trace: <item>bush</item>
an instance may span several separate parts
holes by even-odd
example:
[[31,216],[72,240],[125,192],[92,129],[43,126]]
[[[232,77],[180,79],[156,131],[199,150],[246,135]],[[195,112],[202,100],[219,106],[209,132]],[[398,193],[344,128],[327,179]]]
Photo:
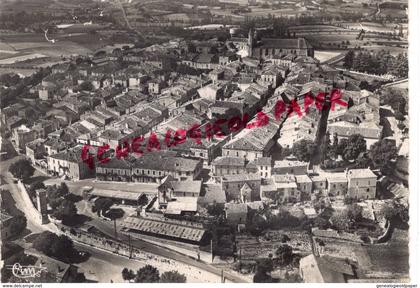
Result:
[[35,170],[36,169],[31,166],[31,161],[24,159],[20,159],[12,164],[9,168],[9,172],[16,178],[17,178],[21,180],[25,180],[29,178],[34,175]]

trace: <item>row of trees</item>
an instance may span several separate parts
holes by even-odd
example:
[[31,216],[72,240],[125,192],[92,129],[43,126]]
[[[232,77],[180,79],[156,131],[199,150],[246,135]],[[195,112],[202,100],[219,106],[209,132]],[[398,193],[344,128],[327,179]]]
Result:
[[396,56],[391,55],[388,51],[382,50],[375,53],[359,51],[357,53],[353,50],[349,50],[345,56],[343,65],[346,69],[358,71],[373,74],[383,75],[388,73],[400,78],[408,77],[408,58],[406,54],[401,53]]
[[48,231],[44,231],[36,237],[33,243],[33,247],[37,250],[43,253],[48,256],[55,258],[67,263],[74,263],[79,257],[78,251],[75,248],[73,242],[70,238],[65,235],[61,235],[59,236],[54,233]]
[[132,281],[136,283],[186,283],[186,276],[176,271],[169,271],[165,272],[160,275],[160,274],[157,268],[151,265],[147,265],[139,269],[138,269],[136,273],[132,269],[124,268],[122,271],[122,278],[126,281]]
[[7,78],[5,75],[2,79],[0,79],[2,83],[5,83],[5,86],[12,85],[8,88],[0,87],[0,107],[3,108],[13,104],[17,102],[21,98],[28,96],[30,93],[29,88],[38,84],[42,81],[42,79],[51,73],[51,69],[47,68],[42,68],[32,75],[18,80],[15,76],[11,76],[11,78]]
[[273,214],[269,209],[266,208],[259,211],[255,211],[250,217],[249,222],[247,226],[247,230],[254,235],[260,235],[264,230],[271,229],[281,229],[287,227],[296,227],[300,226],[304,229],[308,228],[308,220],[305,216],[301,217],[297,217],[293,215],[288,211],[284,209],[280,209],[277,214]]
[[[24,231],[26,229],[27,225],[27,220],[25,216],[23,214],[17,215],[16,216],[14,212],[13,209],[7,209],[9,206],[4,202],[4,198],[3,195],[7,193],[11,193],[7,190],[5,190],[1,189],[0,194],[1,194],[1,198],[0,207],[1,207],[6,210],[6,212],[12,215],[15,215],[12,219],[8,222],[7,226],[11,237],[18,235]],[[2,226],[6,224],[2,223]]]

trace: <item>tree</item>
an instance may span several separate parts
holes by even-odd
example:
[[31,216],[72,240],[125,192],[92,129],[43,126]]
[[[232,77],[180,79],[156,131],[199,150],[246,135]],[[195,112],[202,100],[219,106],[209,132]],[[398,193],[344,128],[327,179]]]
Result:
[[21,180],[25,180],[29,178],[34,174],[35,170],[32,166],[30,161],[25,159],[20,159],[15,162],[9,167],[9,171],[14,177],[19,179]]
[[247,229],[252,235],[257,236],[261,236],[262,232],[269,227],[267,221],[264,216],[258,213],[255,213],[252,217],[250,222],[249,224],[248,222]]
[[135,282],[138,283],[155,283],[159,282],[160,278],[158,269],[155,267],[151,265],[146,265],[138,270],[135,278]]
[[101,216],[101,213],[104,217],[105,215],[105,214],[110,208],[113,204],[114,204],[112,200],[108,198],[99,198],[95,200],[94,205],[92,208],[93,213],[94,212],[97,212],[98,216]]
[[65,235],[61,235],[56,238],[56,240],[52,242],[50,247],[51,255],[63,260],[70,263],[70,259],[76,254],[76,251],[74,247],[73,242],[70,238]]
[[291,263],[293,256],[293,251],[291,246],[287,245],[281,245],[275,252],[276,256],[277,256],[279,261],[281,265],[287,265]]
[[123,209],[119,208],[115,208],[111,209],[104,214],[104,216],[110,218],[111,220],[115,220],[123,217],[125,212],[124,211]]
[[80,86],[81,89],[87,91],[92,91],[93,89],[94,88],[92,83],[90,82],[84,81],[86,82],[83,82]]
[[253,278],[253,282],[256,283],[272,283],[273,281],[272,277],[266,273],[265,273],[258,271],[257,271]]
[[347,160],[355,160],[360,154],[361,153],[366,152],[366,141],[361,134],[353,134],[345,141],[346,145],[344,145],[342,153],[343,158]]
[[71,218],[75,216],[77,213],[77,209],[75,205],[72,201],[65,199],[63,199],[60,204],[54,211],[52,214],[52,216],[59,220],[63,220],[67,218]]
[[257,269],[255,270],[267,273],[271,272],[274,269],[272,260],[268,258],[263,258],[265,259],[259,259],[257,262]]
[[332,225],[336,230],[343,231],[347,230],[349,228],[350,220],[346,211],[337,211],[331,216],[330,221]]
[[60,206],[61,205],[65,197],[69,195],[69,190],[67,186],[63,181],[59,186],[55,185],[51,185],[46,187],[47,193],[48,203],[54,211],[58,206]]
[[408,114],[407,113],[407,105],[408,91],[405,89],[401,89],[392,87],[388,87],[386,88],[381,90],[380,93],[380,101],[381,105],[390,105],[392,109],[393,109],[395,113],[398,111],[404,115]]
[[143,206],[147,205],[149,201],[147,195],[143,194],[140,198],[138,204],[138,205],[143,207]]
[[393,160],[397,158],[398,154],[398,150],[393,141],[386,139],[382,139],[372,145],[369,152],[369,156],[373,163],[375,168],[380,169],[383,174],[388,174],[392,172],[394,164]]
[[386,218],[386,219],[391,220],[395,218],[398,218],[404,222],[408,222],[409,218],[409,214],[408,207],[405,206],[401,204],[396,201],[394,201],[390,203],[387,203],[381,207],[380,213]]
[[214,216],[222,216],[224,213],[224,204],[217,203],[214,201],[215,202],[211,205],[208,205],[207,207],[207,211],[209,215]]
[[315,144],[311,141],[305,139],[299,141],[295,143],[294,144],[292,148],[293,155],[300,161],[309,162],[316,148]]
[[314,220],[313,224],[314,226],[319,228],[320,229],[325,230],[330,228],[330,222],[326,219],[322,217],[316,217]]
[[293,150],[287,147],[285,147],[283,148],[282,146],[281,151],[281,156],[280,154],[281,159],[283,159],[288,156],[290,156],[293,152],[291,151]]
[[26,217],[22,215],[19,215],[12,218],[9,225],[10,233],[13,235],[17,235],[24,231],[27,225],[27,221]]
[[353,50],[349,50],[346,54],[343,60],[343,64],[344,68],[349,69],[351,69],[353,66],[354,55],[355,55]]
[[256,274],[254,275],[253,282],[256,283],[269,283],[273,282],[273,281],[272,277],[268,274],[273,270],[273,263],[271,259],[267,258],[266,259],[262,259],[257,261]]
[[185,275],[180,273],[176,271],[167,271],[162,274],[160,280],[161,283],[186,283],[186,279],[187,280]]
[[54,257],[58,259],[67,263],[71,263],[74,258],[78,254],[74,247],[73,242],[71,239],[64,235],[57,236],[57,235],[53,233],[48,231],[44,231],[36,237],[33,243],[33,247],[37,250],[47,255],[47,256]]
[[400,121],[404,121],[405,120],[405,116],[399,111],[395,111],[394,115],[396,120]]
[[398,77],[404,78],[408,77],[408,67],[409,69],[408,63],[408,59],[406,54],[404,54],[400,53],[397,57],[395,63],[396,63],[393,70],[390,72],[394,75]]
[[133,270],[130,269],[130,271],[128,268],[124,268],[122,271],[122,278],[126,281],[133,280],[135,277],[136,276]]
[[357,204],[355,203],[354,203],[348,208],[347,209],[347,214],[350,219],[354,221],[358,221],[362,220],[363,216],[362,217],[363,208]]

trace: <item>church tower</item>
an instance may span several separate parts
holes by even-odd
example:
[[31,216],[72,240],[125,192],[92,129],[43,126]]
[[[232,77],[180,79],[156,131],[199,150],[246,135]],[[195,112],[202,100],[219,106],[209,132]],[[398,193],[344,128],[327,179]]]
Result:
[[254,29],[252,28],[249,29],[248,38],[248,56],[251,57],[252,57],[253,53],[251,52],[253,52],[254,42],[255,38],[254,40]]

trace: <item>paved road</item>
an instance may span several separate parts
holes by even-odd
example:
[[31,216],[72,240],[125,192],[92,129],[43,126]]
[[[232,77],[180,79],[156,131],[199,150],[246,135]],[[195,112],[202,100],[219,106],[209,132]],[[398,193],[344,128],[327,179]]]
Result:
[[52,229],[51,225],[41,226],[37,211],[32,204],[27,196],[22,194],[19,189],[17,185],[13,182],[14,180],[8,172],[9,166],[14,162],[19,159],[24,157],[19,156],[6,161],[2,161],[1,166],[1,174],[5,183],[1,188],[8,190],[13,198],[14,199],[16,208],[23,212],[27,220],[27,229],[34,233],[39,233],[43,231]]

